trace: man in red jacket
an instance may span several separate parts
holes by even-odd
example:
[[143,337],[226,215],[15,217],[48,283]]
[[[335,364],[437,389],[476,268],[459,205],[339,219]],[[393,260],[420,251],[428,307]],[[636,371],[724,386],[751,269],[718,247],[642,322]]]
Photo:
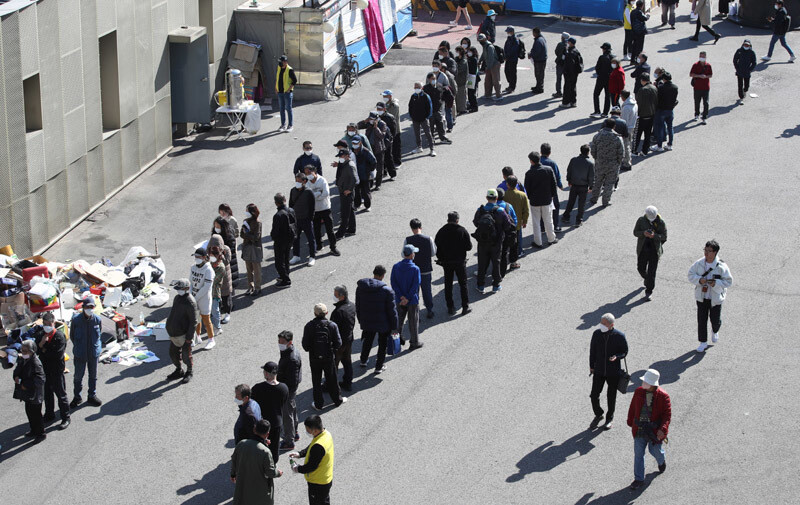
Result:
[[[690,71],[691,83],[694,90],[695,120],[701,119],[701,124],[705,125],[708,116],[709,108],[709,102],[710,80],[713,76],[711,65],[707,63],[706,52],[704,51],[699,53],[699,57],[698,62],[694,63]],[[700,115],[700,106],[702,100],[703,108],[702,119]]]
[[667,438],[669,425],[671,421],[671,404],[669,395],[662,389],[658,387],[660,375],[658,371],[649,368],[642,379],[642,386],[636,389],[629,410],[627,423],[632,429],[634,440],[634,480],[629,488],[636,490],[643,485],[645,476],[645,448],[649,450],[658,463],[659,473],[663,473],[666,468],[663,443]]

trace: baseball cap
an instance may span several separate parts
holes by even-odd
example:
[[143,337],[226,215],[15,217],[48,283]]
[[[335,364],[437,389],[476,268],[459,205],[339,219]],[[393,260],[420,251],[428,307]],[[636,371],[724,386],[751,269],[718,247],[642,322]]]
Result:
[[283,62],[288,61],[288,59],[286,55],[281,55],[278,59],[279,62]]
[[487,190],[487,195],[486,193],[487,198],[496,198],[498,197],[498,193],[496,189],[497,188],[491,188]]
[[206,249],[202,247],[198,248],[197,248],[194,253],[193,256],[206,256],[207,254]]
[[89,307],[94,308],[96,305],[95,301],[93,296],[87,296],[87,297],[83,299],[83,307]]
[[376,112],[375,111],[371,111],[369,114],[369,118],[372,119],[376,119],[378,116]]
[[611,44],[607,42],[604,42],[601,46],[600,45],[601,49],[611,49]]
[[477,40],[479,41],[483,41],[487,40],[487,38],[485,34],[482,33],[478,35]]
[[611,114],[621,114],[621,110],[620,107],[616,106],[615,106],[610,109]]
[[377,102],[376,105],[376,109],[383,110],[381,109],[385,110],[385,104],[382,102]]
[[340,149],[337,154],[337,156],[349,156],[350,152],[348,150],[344,149]]
[[571,43],[576,44],[577,41],[576,40],[574,37],[569,37],[567,41]]
[[507,26],[505,30],[506,32],[510,32],[512,33],[516,30],[511,26]]
[[278,364],[272,361],[268,361],[270,362],[265,363],[261,368],[267,372],[267,373],[274,374],[272,375],[277,374],[278,370]]
[[340,140],[336,142],[333,146],[334,147],[347,148],[348,146],[348,145],[346,141],[340,139]]
[[415,253],[419,251],[419,249],[411,244],[405,244],[402,250],[402,254],[404,258],[405,257],[409,256],[413,253]]
[[392,90],[388,89],[382,92],[382,96],[384,96],[393,95],[393,94]]
[[185,289],[189,289],[190,285],[190,284],[189,280],[185,278],[180,278],[182,279],[179,279],[173,283],[173,288],[177,290]]

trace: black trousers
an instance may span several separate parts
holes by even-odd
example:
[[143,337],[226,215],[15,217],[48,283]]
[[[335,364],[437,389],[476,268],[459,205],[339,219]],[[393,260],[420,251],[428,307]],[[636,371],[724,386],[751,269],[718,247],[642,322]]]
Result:
[[[650,151],[652,130],[654,122],[654,116],[648,117],[640,117],[638,123],[634,145],[632,148],[634,152],[640,151],[646,154]],[[641,149],[638,148],[640,140],[641,140],[643,136],[644,140]]]
[[576,103],[577,99],[576,88],[578,76],[577,74],[573,75],[572,74],[564,73],[564,88],[563,92],[562,103],[569,104]]
[[712,330],[715,333],[719,332],[722,323],[721,318],[721,311],[722,305],[712,306],[710,299],[704,299],[703,302],[697,302],[698,338],[699,342],[707,342],[707,328],[709,317],[711,322]]
[[220,312],[223,314],[231,314],[234,305],[233,298],[234,290],[232,286],[231,290],[231,294],[227,295],[221,297],[220,308]]
[[375,331],[364,330],[362,333],[362,348],[360,358],[361,363],[366,364],[376,335],[378,336],[378,346],[376,366],[376,370],[379,370],[385,362],[388,339],[390,336],[390,331],[379,333]]
[[[560,227],[560,203],[557,193],[553,198],[553,202],[554,208],[552,212],[552,217],[554,228]],[[544,231],[544,222],[540,218],[540,222],[542,226],[542,231]]]
[[29,402],[25,401],[25,412],[28,419],[31,432],[35,435],[41,435],[45,434],[42,413],[42,404]]
[[[326,226],[325,227],[330,249],[336,249],[336,239],[331,210],[328,209],[317,212],[315,212],[313,220],[313,225],[316,247],[317,252],[322,249],[322,225]],[[352,194],[351,196],[351,203],[352,201]]]
[[582,223],[588,191],[588,186],[580,186],[574,185],[570,187],[569,197],[563,217],[569,223],[571,212],[577,201],[577,211],[576,224]]
[[[281,434],[283,430],[282,424],[274,425],[271,424],[270,431],[268,436],[269,444],[269,448],[273,458],[273,462],[277,463],[280,453],[280,444]],[[279,421],[283,418],[278,417]]]
[[632,46],[633,33],[632,30],[626,29],[624,31],[623,54],[623,56],[628,54],[631,52]]
[[645,33],[640,34],[632,33],[631,48],[631,61],[636,61],[639,55],[643,50],[644,45],[645,41]]
[[478,112],[478,106],[476,92],[476,88],[468,88],[467,92],[468,96],[469,108],[470,112]]
[[336,372],[335,363],[333,358],[325,360],[315,359],[310,360],[310,364],[312,375],[313,402],[316,407],[321,409],[324,405],[324,401],[322,380],[323,374],[325,378],[325,387],[332,401],[336,404],[340,404],[342,400]]
[[283,244],[274,243],[275,266],[279,279],[286,282],[291,282],[289,275],[289,262],[291,254],[291,243]]
[[63,371],[52,373],[46,373],[46,378],[44,392],[45,413],[50,414],[54,414],[54,396],[57,401],[62,421],[70,419],[70,409],[66,389],[65,377]]
[[719,3],[719,13],[721,14],[728,15],[729,13],[729,1],[731,0],[720,0]]
[[356,218],[354,208],[354,192],[352,191],[347,195],[340,193],[339,195],[340,211],[340,223],[338,232],[339,236],[343,236],[346,233],[356,233]]
[[500,266],[501,277],[505,276],[508,270],[508,265],[515,262],[518,256],[517,242],[517,235],[516,230],[511,234],[506,237],[502,244]]
[[338,373],[338,368],[340,363],[342,364],[344,372],[343,374],[342,383],[346,385],[351,385],[353,378],[353,371],[351,354],[352,352],[352,340],[349,341],[343,344],[337,352],[335,358],[335,366]]
[[502,243],[478,243],[478,261],[477,284],[478,288],[483,288],[485,285],[485,278],[490,262],[492,266],[492,280],[493,287],[499,286],[501,282],[500,265],[502,247]]
[[384,152],[384,169],[387,174],[391,177],[395,177],[397,175],[396,173],[392,150],[387,148]]
[[637,268],[639,273],[644,280],[646,294],[650,294],[654,290],[656,273],[658,265],[659,259],[658,253],[655,250],[647,251],[643,249],[637,259]]
[[738,95],[740,99],[744,98],[745,94],[749,89],[750,81],[750,77],[743,77],[737,75],[738,87]]
[[[332,486],[332,483],[323,485],[310,483],[307,483],[308,485],[309,505],[330,505],[330,490]],[[426,5],[423,1],[422,5]]]
[[694,37],[698,39],[701,27],[711,34],[713,36],[716,38],[719,34],[712,29],[709,25],[701,25],[701,22],[699,18],[698,19],[696,23],[696,31]]
[[556,83],[555,87],[556,89],[556,93],[561,94],[562,90],[563,67],[563,63],[562,65],[556,64]]
[[694,94],[695,116],[700,116],[700,105],[702,100],[703,105],[703,109],[702,118],[705,119],[708,117],[709,105],[709,90],[700,90],[694,89]]
[[370,182],[368,177],[364,177],[355,188],[354,205],[357,208],[361,206],[362,202],[367,209],[371,207],[371,203]]
[[383,151],[373,152],[376,159],[375,173],[376,173],[374,181],[370,181],[370,188],[374,187],[377,188],[381,185],[384,172],[385,168],[384,161],[384,154],[385,150],[381,150]]
[[504,73],[506,78],[508,82],[508,89],[513,91],[516,87],[517,79],[517,66],[518,58],[515,58],[513,62],[510,60],[506,61],[504,68]]
[[545,79],[546,60],[542,61],[533,61],[534,67],[535,85],[535,89],[543,93],[544,78]]
[[460,290],[461,304],[462,308],[467,308],[469,304],[466,269],[463,263],[458,265],[443,265],[444,273],[444,287],[446,304],[449,311],[455,307],[453,296],[453,288],[454,276],[457,278]]
[[440,141],[446,138],[442,114],[440,109],[436,111],[434,111],[429,119],[429,124],[432,138],[436,135],[438,135]]
[[593,411],[596,416],[603,415],[604,411],[601,407],[599,398],[604,386],[607,385],[607,403],[606,422],[613,420],[615,410],[615,406],[617,391],[617,387],[619,380],[619,376],[602,376],[598,374],[594,374],[590,396]]
[[593,94],[594,108],[594,113],[599,113],[600,111],[599,99],[601,92],[604,92],[604,99],[603,114],[607,115],[610,108],[610,95],[609,91],[608,78],[603,79],[597,78]]
[[394,135],[393,139],[392,148],[392,155],[394,167],[402,165],[401,153],[402,155],[402,136],[400,131],[399,118],[396,118],[398,122],[398,132]]
[[187,372],[191,374],[193,367],[192,342],[192,336],[191,334],[186,337],[185,342],[180,348],[170,341],[169,354],[171,361],[176,368],[181,369],[181,359],[187,368]]

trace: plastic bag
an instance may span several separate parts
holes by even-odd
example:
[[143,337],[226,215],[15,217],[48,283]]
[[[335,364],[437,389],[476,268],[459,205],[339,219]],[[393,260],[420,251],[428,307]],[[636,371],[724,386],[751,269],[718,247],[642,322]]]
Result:
[[120,306],[124,307],[133,303],[134,302],[134,298],[129,288],[127,288],[121,291],[120,298]]
[[148,307],[160,307],[166,304],[169,299],[169,294],[165,291],[160,293],[152,295],[146,299],[145,304]]

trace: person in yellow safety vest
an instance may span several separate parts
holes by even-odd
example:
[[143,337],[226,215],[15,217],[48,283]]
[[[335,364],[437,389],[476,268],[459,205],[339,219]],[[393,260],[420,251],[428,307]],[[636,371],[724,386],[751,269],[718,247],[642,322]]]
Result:
[[307,481],[309,500],[309,505],[330,505],[330,500],[329,496],[333,478],[334,450],[333,439],[329,432],[324,429],[321,417],[317,415],[312,415],[305,419],[304,423],[306,431],[313,439],[307,448],[299,452],[293,452],[289,454],[290,458],[305,457],[304,465],[293,465],[293,472],[304,474]]
[[[278,132],[291,132],[293,129],[293,115],[292,111],[293,89],[297,82],[297,78],[294,71],[288,64],[287,56],[283,55],[278,58],[279,63],[276,74],[276,88],[280,110],[281,125]],[[288,127],[286,121],[286,116],[288,113]]]
[[626,0],[625,3],[626,3],[623,14],[624,37],[623,50],[623,61],[629,61],[631,57],[633,37],[632,27],[630,19],[631,11],[635,9],[635,0]]

